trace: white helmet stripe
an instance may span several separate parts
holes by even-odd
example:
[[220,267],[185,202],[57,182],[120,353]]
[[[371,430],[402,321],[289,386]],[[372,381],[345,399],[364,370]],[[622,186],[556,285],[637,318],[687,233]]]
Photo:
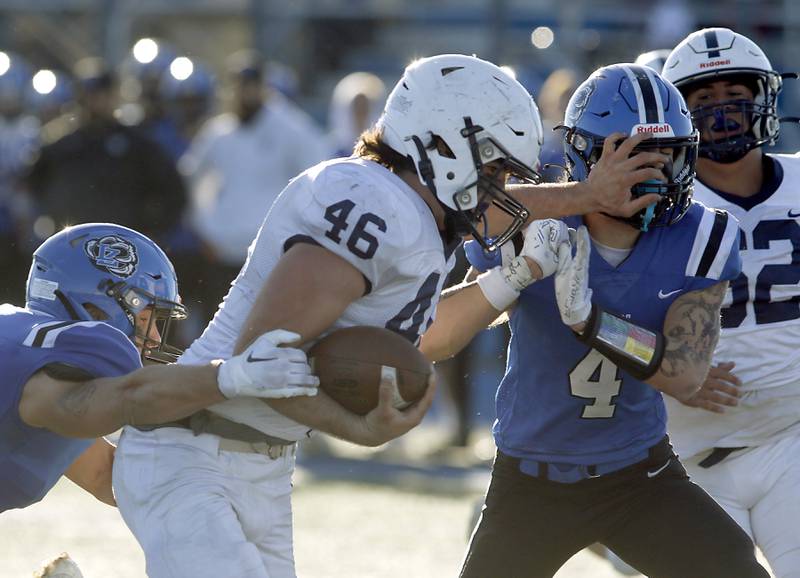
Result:
[[651,88],[652,87],[655,98],[658,123],[665,123],[665,115],[664,106],[658,84],[655,79],[655,72],[648,67],[642,67],[642,69],[648,77]]
[[637,106],[640,124],[645,124],[664,123],[664,118],[663,105],[660,98],[657,85],[651,73],[648,72],[645,67],[637,66],[625,66],[623,68],[631,83],[637,100]]

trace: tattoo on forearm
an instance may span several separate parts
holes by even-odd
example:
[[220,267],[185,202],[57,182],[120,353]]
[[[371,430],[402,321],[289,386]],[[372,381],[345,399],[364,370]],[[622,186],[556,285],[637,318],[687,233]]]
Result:
[[667,377],[676,377],[697,365],[710,363],[711,358],[719,336],[720,328],[720,307],[728,285],[727,282],[720,282],[702,291],[691,292],[680,298],[675,304],[676,310],[670,312],[670,317],[675,320],[666,333],[667,343],[660,371]]
[[80,417],[85,415],[96,391],[96,385],[91,382],[86,382],[81,384],[60,398],[58,403],[61,409],[65,412],[71,415]]

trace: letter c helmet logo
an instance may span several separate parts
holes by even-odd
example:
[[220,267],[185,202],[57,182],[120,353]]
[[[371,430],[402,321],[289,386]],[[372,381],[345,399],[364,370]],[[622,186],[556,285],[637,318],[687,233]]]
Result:
[[85,252],[89,259],[95,267],[123,278],[130,277],[135,271],[138,264],[138,257],[135,245],[123,238],[115,235],[109,235],[104,237],[92,239],[86,242],[84,246]]

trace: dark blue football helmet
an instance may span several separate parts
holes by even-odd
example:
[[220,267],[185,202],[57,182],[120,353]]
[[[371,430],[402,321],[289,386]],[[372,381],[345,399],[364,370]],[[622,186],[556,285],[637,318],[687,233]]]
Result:
[[[129,228],[110,223],[89,223],[66,228],[48,239],[35,251],[27,285],[26,307],[65,320],[101,320],[118,329],[135,341],[137,337],[146,345],[142,348],[142,359],[163,363],[174,361],[181,352],[166,343],[171,320],[187,318],[186,308],[180,303],[175,268],[161,249],[149,238]],[[149,326],[143,331],[135,325],[135,316],[148,307],[152,308]],[[155,323],[161,337],[160,341],[155,341],[149,337]]]
[[690,206],[698,142],[698,132],[694,129],[685,101],[677,89],[649,67],[631,64],[615,64],[598,69],[574,92],[567,107],[564,124],[564,143],[568,168],[572,180],[584,181],[600,157],[605,138],[616,131],[629,135],[648,131],[654,133],[653,137],[641,143],[634,151],[659,150],[672,152],[671,161],[663,169],[666,182],[656,181],[637,184],[631,190],[635,198],[650,193],[659,193],[662,199],[629,218],[621,219],[644,232],[650,227],[671,225],[682,218]]

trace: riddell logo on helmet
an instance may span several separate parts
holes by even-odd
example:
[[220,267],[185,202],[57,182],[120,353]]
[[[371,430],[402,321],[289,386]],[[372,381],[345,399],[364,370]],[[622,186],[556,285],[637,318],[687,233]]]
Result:
[[716,60],[709,62],[704,62],[699,64],[699,68],[702,69],[714,67],[727,65],[731,63],[731,59],[726,59],[724,60]]
[[631,136],[639,133],[650,132],[657,136],[674,136],[673,130],[670,124],[666,123],[660,124],[640,124],[632,126]]

